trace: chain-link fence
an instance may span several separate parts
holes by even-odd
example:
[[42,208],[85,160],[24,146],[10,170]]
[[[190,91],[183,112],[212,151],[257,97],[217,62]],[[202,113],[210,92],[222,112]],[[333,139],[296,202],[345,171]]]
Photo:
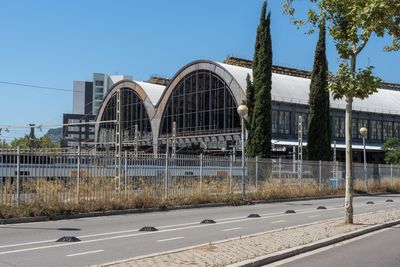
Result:
[[[174,157],[162,155],[157,157],[147,154],[135,155],[127,151],[120,156],[100,151],[86,151],[80,150],[65,152],[58,150],[18,150],[0,150],[0,205],[17,205],[21,203],[49,202],[53,201],[69,203],[122,200],[134,197],[156,197],[165,199],[186,197],[203,193],[211,195],[241,194],[244,186],[245,192],[262,192],[266,190],[289,190],[293,187],[308,186],[318,190],[339,189],[344,188],[345,170],[344,162],[301,161],[282,159],[267,159],[255,158],[247,159],[244,174],[240,158],[232,156],[178,155]],[[376,164],[368,164],[365,171],[363,164],[353,163],[353,169],[356,189],[368,186],[391,186],[400,181],[400,166]]]

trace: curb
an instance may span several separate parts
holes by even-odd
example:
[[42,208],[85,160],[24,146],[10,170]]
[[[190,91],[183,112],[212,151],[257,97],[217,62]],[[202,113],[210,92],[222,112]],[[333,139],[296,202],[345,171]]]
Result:
[[233,264],[226,266],[231,267],[250,267],[261,266],[289,258],[324,247],[340,242],[360,236],[373,232],[394,226],[400,224],[400,219],[386,223],[377,225],[357,230],[352,232],[329,238],[317,241],[304,245],[280,251],[256,258],[243,261]]
[[[240,203],[236,205],[232,203],[212,203],[198,204],[169,207],[165,210],[161,208],[147,208],[131,209],[117,210],[103,211],[82,213],[65,215],[46,216],[26,217],[18,218],[0,219],[0,225],[11,224],[37,222],[50,221],[63,220],[85,218],[119,215],[133,214],[155,212],[163,212],[167,211],[189,209],[202,208],[206,208],[225,207],[229,206],[233,207],[238,206],[242,206],[254,204],[261,204],[298,201],[315,200],[341,198],[345,196],[341,194],[339,195],[329,195],[314,197],[306,197],[283,199],[254,200],[246,201]],[[389,195],[393,193],[371,193],[369,194],[354,194],[354,197],[363,196],[370,196]]]

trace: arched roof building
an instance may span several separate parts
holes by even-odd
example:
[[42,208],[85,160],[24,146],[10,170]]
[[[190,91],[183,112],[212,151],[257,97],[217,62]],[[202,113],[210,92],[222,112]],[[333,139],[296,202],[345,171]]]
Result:
[[[172,134],[172,123],[176,122],[176,141],[179,148],[191,147],[193,149],[230,149],[234,147],[240,148],[240,121],[236,111],[237,106],[245,99],[246,81],[247,74],[252,78],[252,69],[245,67],[205,60],[198,60],[190,63],[181,68],[169,82],[167,87],[146,82],[129,81],[125,80],[118,83],[110,90],[104,100],[97,118],[97,122],[112,120],[116,120],[116,112],[117,92],[122,92],[120,99],[122,112],[121,123],[122,142],[128,144],[132,142],[132,127],[137,123],[139,130],[141,144],[149,146],[153,145],[155,151],[163,148]],[[288,69],[274,66],[272,78],[272,120],[273,144],[278,145],[296,145],[297,123],[298,117],[302,115],[305,129],[307,122],[307,111],[310,79],[301,70],[294,74]],[[354,99],[353,136],[355,140],[355,148],[360,140],[358,129],[365,126],[369,129],[369,148],[378,151],[384,140],[390,137],[400,137],[400,90],[386,89],[380,89],[375,93],[365,100]],[[334,100],[331,96],[332,138],[338,141],[339,146],[344,140],[344,118],[345,100]],[[96,127],[96,142],[115,142],[115,136],[106,132],[112,132],[115,126],[98,123]]]

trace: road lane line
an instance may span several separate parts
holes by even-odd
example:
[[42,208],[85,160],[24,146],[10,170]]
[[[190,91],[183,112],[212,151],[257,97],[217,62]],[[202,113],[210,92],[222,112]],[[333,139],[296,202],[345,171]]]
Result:
[[71,257],[84,255],[97,253],[104,252],[104,250],[94,250],[96,251],[91,251],[78,253],[66,255],[67,257]]
[[221,231],[227,232],[228,231],[232,231],[242,229],[242,227],[237,227],[233,228],[224,229]]
[[157,240],[157,242],[163,242],[177,240],[185,238],[183,237],[173,237],[175,238],[171,238],[165,239]]
[[[261,218],[234,217],[231,218],[243,218],[237,220],[227,221],[223,221],[228,219],[226,218],[217,220],[217,224],[222,224],[239,222],[243,221],[256,220],[270,218],[285,216],[293,216],[293,214],[287,214],[280,212],[278,213],[270,213],[262,214]],[[103,233],[88,235],[78,236],[78,238],[85,238],[103,236],[127,233],[136,232],[140,229],[130,229],[132,230],[127,230],[111,232]],[[178,228],[174,228],[160,231],[158,232],[170,231],[170,230],[174,231],[177,229],[183,229],[198,228],[198,222],[190,222],[192,223],[187,223],[172,225],[160,226],[156,228],[167,228],[177,226],[182,226],[189,225],[186,227]],[[5,245],[0,246],[0,249],[39,244],[50,243],[56,240],[42,240],[44,241],[39,241],[20,243]],[[107,237],[98,239],[83,241],[86,242],[102,241],[105,240],[119,238],[134,236],[138,235],[134,233],[135,234],[124,235],[112,237]],[[305,209],[303,210],[298,210],[297,214],[317,212],[320,210],[312,209]],[[46,248],[58,246],[71,245],[69,244],[62,244],[58,245],[54,245],[39,247],[39,248]],[[30,248],[24,249],[15,250],[15,252],[20,252],[28,250],[36,250],[36,248]],[[7,250],[7,252],[0,252],[0,255],[5,254],[14,253]],[[344,207],[339,207],[335,208],[331,208],[328,210],[334,210],[341,209]],[[368,206],[365,204],[360,205],[354,205],[354,207],[359,207]],[[206,226],[211,226],[209,225],[201,225],[201,227]],[[339,212],[339,214],[343,215],[343,212]],[[140,233],[143,234],[149,234],[147,233]],[[384,204],[382,203],[376,203],[379,204]]]
[[284,220],[281,220],[277,221],[271,222],[271,224],[282,223],[283,222],[287,222]]
[[[43,249],[60,247],[67,246],[84,244],[104,241],[131,237],[138,236],[154,234],[165,232],[181,231],[182,230],[207,227],[224,224],[235,223],[245,221],[254,220],[254,218],[243,218],[245,219],[229,221],[221,222],[214,224],[203,224],[197,225],[178,228],[162,230],[155,232],[142,232],[124,235],[107,237],[97,239],[87,240],[79,242],[68,243],[60,244],[56,244],[45,246],[22,249],[0,252],[0,255],[10,254],[22,252],[39,250]],[[277,216],[273,216],[267,217],[255,218],[258,220],[263,219],[267,219],[272,217],[287,216],[295,216],[301,214],[313,212],[318,211],[316,210],[309,211],[295,214],[285,214],[283,213]],[[333,218],[323,221],[328,221],[338,219],[340,218]],[[292,227],[299,227],[299,225],[296,225]],[[365,214],[364,212],[360,214]],[[314,224],[319,222],[314,222]],[[305,225],[309,225],[309,223]],[[270,230],[273,231],[275,230]]]
[[263,266],[267,267],[276,267],[289,263],[293,262],[300,259],[304,258],[335,248],[341,247],[347,244],[373,236],[389,230],[391,229],[389,228],[385,228],[387,229],[383,229],[369,233],[356,237],[346,240],[327,246],[314,250],[307,252],[279,261],[269,264]]

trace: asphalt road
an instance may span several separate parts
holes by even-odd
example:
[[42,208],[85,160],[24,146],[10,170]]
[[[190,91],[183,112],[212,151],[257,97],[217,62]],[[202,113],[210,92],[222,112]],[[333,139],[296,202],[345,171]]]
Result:
[[[281,203],[261,204],[248,206],[195,209],[102,217],[8,225],[0,225],[0,266],[84,266],[103,263],[191,246],[251,234],[324,220],[343,217],[343,198],[334,199],[287,202]],[[400,195],[360,197],[354,198],[355,208],[355,214],[363,213],[400,207]],[[77,236],[82,242],[66,243],[54,242],[62,236]],[[144,226],[155,226],[159,231],[154,232],[142,232],[138,230]],[[214,219],[216,224],[199,224],[204,219]],[[258,213],[262,218],[246,218],[250,213]],[[287,209],[294,209],[296,214],[284,214]],[[393,203],[384,202],[389,198],[394,199]],[[317,209],[318,206],[326,206],[326,210]],[[373,200],[373,205],[365,203]]]
[[283,267],[318,267],[322,266],[327,267],[335,267],[339,266],[354,267],[400,267],[400,261],[399,245],[400,235],[400,227],[393,227],[359,238],[326,248],[284,261],[266,266]]

